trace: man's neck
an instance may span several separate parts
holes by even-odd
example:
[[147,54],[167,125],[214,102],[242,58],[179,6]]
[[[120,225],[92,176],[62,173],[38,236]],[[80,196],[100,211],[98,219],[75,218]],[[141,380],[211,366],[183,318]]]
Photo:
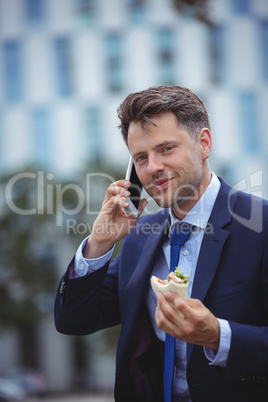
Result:
[[180,220],[184,219],[185,217],[194,206],[200,199],[206,190],[210,183],[211,182],[212,174],[209,170],[208,173],[204,175],[197,189],[195,194],[191,196],[191,195],[188,196],[185,201],[183,199],[182,202],[176,208],[172,208],[172,211],[175,217]]

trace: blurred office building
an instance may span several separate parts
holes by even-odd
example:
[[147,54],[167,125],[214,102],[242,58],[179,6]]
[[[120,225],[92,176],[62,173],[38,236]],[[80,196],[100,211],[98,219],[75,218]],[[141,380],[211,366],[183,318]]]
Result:
[[[0,176],[26,171],[30,167],[38,171],[45,171],[68,182],[76,179],[88,164],[99,165],[109,163],[124,171],[128,160],[128,152],[118,129],[117,108],[126,95],[155,85],[172,84],[188,87],[198,94],[206,103],[211,119],[213,142],[211,165],[213,171],[241,189],[268,197],[268,191],[268,4],[267,0],[211,0],[208,4],[207,23],[197,19],[191,7],[184,7],[183,12],[176,9],[173,0],[0,0]],[[112,387],[114,376],[114,353],[108,359],[96,349],[89,358],[77,339],[75,348],[72,338],[55,333],[52,315],[43,322],[39,332],[39,369],[45,374],[50,390],[68,389],[78,382],[96,383],[99,388]],[[16,334],[0,336],[0,352],[5,357],[0,359],[0,370],[18,365]],[[77,360],[84,360],[82,373],[75,369]],[[93,372],[90,357],[95,358]],[[92,382],[86,369],[87,365],[91,374]]]

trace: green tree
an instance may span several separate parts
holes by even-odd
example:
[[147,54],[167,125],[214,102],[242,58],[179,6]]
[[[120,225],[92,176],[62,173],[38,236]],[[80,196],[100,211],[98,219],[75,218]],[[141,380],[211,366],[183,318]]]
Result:
[[20,333],[21,349],[21,363],[26,366],[36,367],[35,333],[36,327],[42,317],[50,312],[53,304],[57,271],[57,262],[55,236],[51,227],[52,216],[40,213],[30,213],[36,208],[38,197],[40,197],[37,181],[29,177],[29,173],[34,177],[36,173],[27,170],[28,176],[21,174],[11,175],[1,178],[0,187],[2,195],[2,205],[0,219],[0,323],[1,332],[7,328],[14,328]]
[[[0,331],[13,327],[18,333],[21,344],[21,365],[38,368],[36,328],[45,315],[52,315],[56,288],[62,267],[57,266],[62,258],[71,258],[73,254],[84,237],[89,234],[97,213],[100,209],[109,181],[124,177],[123,172],[110,166],[97,164],[88,166],[85,172],[80,175],[78,180],[57,183],[44,172],[26,168],[22,172],[0,178],[0,187],[2,203],[0,217]],[[77,228],[83,224],[87,229],[86,233],[76,230],[67,232],[68,219],[73,219]],[[82,207],[77,208],[79,195],[82,200]],[[117,253],[121,245],[117,244]],[[91,182],[87,181],[90,176]]]

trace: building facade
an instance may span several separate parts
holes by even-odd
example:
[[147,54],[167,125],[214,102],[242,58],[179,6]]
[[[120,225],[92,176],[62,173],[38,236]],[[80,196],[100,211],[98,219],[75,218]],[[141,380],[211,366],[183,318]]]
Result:
[[[128,152],[118,130],[117,108],[126,95],[155,85],[172,84],[188,87],[197,93],[206,103],[211,119],[213,142],[211,169],[241,189],[268,197],[268,131],[268,0],[211,0],[209,10],[210,25],[194,19],[189,9],[184,15],[177,12],[171,0],[0,0],[0,175],[18,173],[30,166],[39,171],[43,170],[66,180],[75,180],[89,163],[100,164],[108,161],[124,171],[128,160]],[[71,386],[74,375],[72,365],[75,358],[69,340],[53,332],[53,326],[49,320],[40,333],[40,349],[49,351],[42,355],[42,369],[48,378],[51,389],[62,389]],[[16,347],[5,348],[9,366],[16,365]],[[114,382],[112,372],[107,384]],[[12,345],[17,345],[13,338]]]

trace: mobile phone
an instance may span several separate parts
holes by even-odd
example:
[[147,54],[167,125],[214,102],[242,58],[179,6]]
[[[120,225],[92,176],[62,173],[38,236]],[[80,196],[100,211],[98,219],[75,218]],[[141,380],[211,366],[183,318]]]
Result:
[[135,167],[132,158],[130,157],[125,179],[131,182],[131,186],[127,190],[132,194],[127,198],[123,197],[129,204],[129,206],[125,208],[125,211],[130,214],[132,214],[134,218],[138,217],[139,210],[139,206],[142,190],[142,185],[137,175]]

